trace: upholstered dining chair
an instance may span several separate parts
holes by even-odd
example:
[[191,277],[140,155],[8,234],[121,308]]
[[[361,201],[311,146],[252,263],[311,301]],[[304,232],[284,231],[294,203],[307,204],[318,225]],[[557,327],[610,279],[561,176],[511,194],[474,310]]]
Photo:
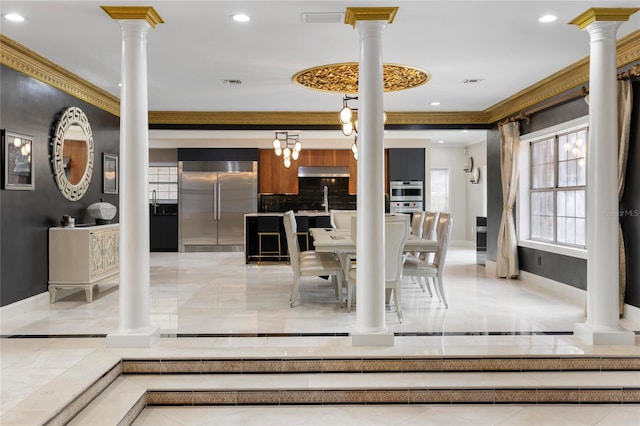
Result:
[[433,280],[435,288],[439,298],[448,309],[448,305],[444,291],[443,278],[446,257],[453,221],[451,214],[447,213],[441,213],[438,215],[437,228],[437,246],[433,262],[429,262],[425,256],[405,258],[403,268],[403,276],[419,277],[422,285],[428,288],[429,284],[428,280]]
[[413,213],[411,220],[411,234],[417,237],[422,237],[423,233],[423,219],[425,212],[423,211],[418,211]]
[[356,216],[357,213],[356,210],[330,210],[330,222],[332,227],[338,229],[349,229],[351,225],[351,217]]
[[[392,291],[397,315],[400,322],[403,321],[401,305],[401,288],[403,265],[403,248],[410,232],[410,223],[408,215],[401,215],[391,216],[385,216],[385,249],[384,253],[385,257],[385,290]],[[357,264],[356,267],[351,269],[348,274],[347,285],[347,311],[350,312],[353,296],[353,291],[357,283]]]
[[436,229],[438,213],[439,212],[425,211],[423,215],[423,219],[422,232],[423,238],[435,240],[436,238]]
[[290,262],[293,272],[293,276],[290,297],[290,306],[293,307],[299,295],[299,288],[302,277],[310,277],[331,276],[334,287],[338,300],[342,303],[343,274],[341,265],[337,257],[332,253],[320,253],[313,251],[300,252],[299,243],[296,228],[296,220],[293,211],[287,211],[283,216],[283,220],[289,254]]

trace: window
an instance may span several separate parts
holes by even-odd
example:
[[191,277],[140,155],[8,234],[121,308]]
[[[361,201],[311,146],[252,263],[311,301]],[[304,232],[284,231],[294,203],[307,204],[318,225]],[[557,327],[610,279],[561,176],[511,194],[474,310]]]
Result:
[[431,169],[431,210],[441,212],[449,212],[449,169]]
[[158,201],[162,200],[171,201],[177,201],[178,197],[178,171],[176,166],[149,166],[149,200],[153,200],[153,191],[156,190],[156,198]]
[[530,239],[546,243],[584,248],[586,244],[586,158],[587,128],[584,126],[580,128],[535,139],[529,142],[529,168],[530,172],[529,187],[529,213]]

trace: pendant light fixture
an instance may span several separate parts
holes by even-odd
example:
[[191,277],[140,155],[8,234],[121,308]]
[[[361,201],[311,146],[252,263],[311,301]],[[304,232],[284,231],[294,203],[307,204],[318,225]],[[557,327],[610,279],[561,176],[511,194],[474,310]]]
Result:
[[299,159],[299,153],[302,148],[301,142],[299,140],[299,134],[291,134],[286,131],[276,131],[273,143],[274,152],[277,157],[282,155],[284,162],[284,166],[288,169],[291,165],[291,161]]

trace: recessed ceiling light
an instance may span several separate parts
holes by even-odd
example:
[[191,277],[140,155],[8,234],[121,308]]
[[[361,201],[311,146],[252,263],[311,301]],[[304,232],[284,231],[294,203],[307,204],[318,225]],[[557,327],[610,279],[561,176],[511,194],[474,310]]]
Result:
[[462,132],[465,133],[469,131],[470,130],[464,129],[463,128]]
[[232,19],[237,22],[246,22],[250,21],[250,17],[248,15],[244,14],[233,14],[235,15],[231,15],[231,19]]
[[5,19],[15,22],[20,22],[24,21],[24,17],[18,14],[12,13],[4,15]]
[[438,142],[439,144],[443,144],[444,142],[444,140],[439,140]]
[[554,22],[557,18],[556,16],[552,15],[545,15],[539,18],[539,22],[543,23],[547,23]]
[[429,104],[432,106],[439,106],[440,104],[440,102],[436,101],[432,102]]

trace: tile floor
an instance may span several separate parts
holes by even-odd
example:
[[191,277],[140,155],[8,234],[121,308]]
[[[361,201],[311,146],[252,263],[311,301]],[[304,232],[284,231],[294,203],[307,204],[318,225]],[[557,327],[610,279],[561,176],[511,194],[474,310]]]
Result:
[[[86,303],[83,293],[73,294],[51,305],[45,297],[36,298],[19,313],[0,310],[0,331],[1,393],[0,424],[32,425],[79,389],[85,379],[121,357],[170,356],[199,357],[420,355],[615,354],[640,356],[640,337],[632,347],[592,346],[582,344],[570,334],[574,324],[584,321],[582,300],[566,300],[520,281],[486,278],[484,268],[475,264],[475,251],[462,247],[451,247],[445,281],[449,310],[406,278],[403,285],[403,305],[404,323],[400,324],[393,310],[387,312],[386,318],[389,329],[399,334],[393,347],[379,348],[352,347],[347,334],[354,328],[356,313],[349,313],[335,300],[330,281],[319,278],[306,280],[301,287],[301,298],[293,309],[287,304],[291,270],[287,264],[244,265],[243,253],[151,253],[151,323],[159,327],[162,337],[149,349],[106,349],[102,335],[118,330],[118,280],[101,285],[91,304]],[[147,409],[137,420],[136,425],[251,424],[378,424],[536,424],[636,425],[640,423],[640,406],[570,406],[446,406],[430,405],[405,407],[387,406],[287,407],[198,408],[159,407]],[[640,330],[640,324],[623,321],[625,328]],[[336,333],[335,338],[319,334]]]

